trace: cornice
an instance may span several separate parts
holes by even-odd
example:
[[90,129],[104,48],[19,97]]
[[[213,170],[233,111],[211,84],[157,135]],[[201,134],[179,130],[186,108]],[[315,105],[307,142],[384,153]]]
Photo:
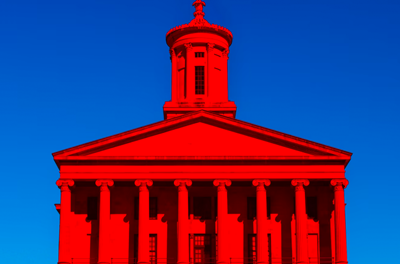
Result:
[[56,152],[52,154],[54,158],[70,153],[67,155],[74,155],[97,145],[119,141],[138,134],[148,132],[158,128],[171,126],[198,118],[206,118],[210,120],[222,121],[233,126],[255,131],[255,132],[268,133],[273,135],[277,138],[310,147],[313,146],[331,153],[336,154],[340,153],[351,158],[352,153],[332,147],[294,136],[281,132],[242,121],[203,110],[200,110],[195,112],[191,112],[180,116],[168,119],[145,126],[117,134],[97,140],[80,145],[60,151]]

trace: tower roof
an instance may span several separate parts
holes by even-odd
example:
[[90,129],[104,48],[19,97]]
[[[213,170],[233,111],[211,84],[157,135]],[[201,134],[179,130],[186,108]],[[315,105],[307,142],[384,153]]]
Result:
[[212,33],[216,34],[226,39],[229,45],[231,45],[233,37],[232,33],[227,29],[221,26],[214,24],[210,24],[206,19],[205,21],[204,16],[203,7],[207,5],[201,0],[197,0],[192,4],[195,8],[194,17],[195,17],[190,23],[181,25],[173,28],[166,33],[166,39],[168,46],[172,46],[175,40],[184,35],[191,33],[205,32]]

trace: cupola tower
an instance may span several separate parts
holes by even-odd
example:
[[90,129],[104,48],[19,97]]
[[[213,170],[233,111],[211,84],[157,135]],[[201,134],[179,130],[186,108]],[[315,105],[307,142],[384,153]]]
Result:
[[186,113],[203,109],[209,111],[234,118],[236,113],[236,106],[234,102],[228,100],[228,60],[229,48],[232,42],[232,33],[227,29],[217,25],[211,24],[204,19],[204,15],[203,8],[206,4],[201,0],[197,0],[192,4],[195,7],[194,18],[190,23],[178,26],[172,29],[167,33],[166,38],[167,43],[170,48],[171,60],[172,65],[171,100],[165,103],[164,108],[164,118],[166,119],[181,115]]

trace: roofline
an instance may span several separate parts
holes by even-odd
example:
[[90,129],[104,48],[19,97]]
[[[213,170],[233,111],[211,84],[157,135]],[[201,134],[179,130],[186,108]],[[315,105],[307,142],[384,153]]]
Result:
[[238,125],[244,128],[249,128],[250,127],[254,129],[259,130],[277,135],[281,139],[290,139],[293,143],[297,143],[301,145],[311,145],[329,151],[342,154],[351,157],[352,153],[312,141],[301,138],[267,128],[252,124],[247,122],[232,118],[213,113],[202,109],[198,111],[189,113],[183,115],[168,119],[164,120],[141,127],[96,140],[52,153],[55,160],[57,155],[58,156],[68,152],[98,144],[107,141],[125,136],[159,126],[177,123],[177,121],[188,119],[189,120],[195,116],[202,114],[206,114],[210,117],[221,120],[221,119],[229,122],[234,125]]

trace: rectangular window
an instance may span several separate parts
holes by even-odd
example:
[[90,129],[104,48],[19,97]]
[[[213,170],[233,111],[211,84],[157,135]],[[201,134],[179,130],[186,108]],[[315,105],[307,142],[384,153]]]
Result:
[[[158,209],[158,201],[157,197],[150,197],[149,202],[149,217],[151,220],[155,220],[157,219]],[[134,204],[134,219],[137,220],[139,219],[139,197],[135,197]]]
[[306,197],[306,212],[308,216],[309,219],[314,219],[316,220],[318,216],[317,205],[317,197]]
[[150,234],[149,241],[149,251],[150,263],[152,264],[156,264],[157,262],[157,234]]
[[247,219],[250,220],[254,220],[256,217],[256,197],[247,197]]
[[256,234],[248,234],[248,263],[253,263],[255,264],[257,261],[257,243]]
[[204,52],[195,52],[195,57],[198,58],[204,58]]
[[211,219],[212,215],[211,214],[212,201],[211,197],[193,197],[193,214],[195,219],[207,220]]
[[157,219],[158,209],[158,201],[157,197],[150,197],[149,204],[150,202],[149,215],[150,219],[156,220]]
[[267,197],[267,218],[270,219],[271,215],[271,198],[269,197]]
[[[248,263],[252,263],[256,264],[257,262],[257,234],[248,234]],[[270,261],[272,260],[271,253],[271,234],[268,234],[268,253],[269,263],[273,263]]]
[[[247,197],[247,216],[248,220],[252,220],[256,219],[257,214],[256,203],[256,197]],[[270,212],[271,202],[270,197],[267,197],[267,217],[270,218]]]
[[96,197],[88,197],[87,200],[87,220],[97,220],[98,218],[98,198]]
[[203,264],[205,263],[209,263],[211,259],[211,235],[207,234],[203,234],[199,235],[194,235],[194,263],[199,263]]
[[134,202],[134,219],[137,220],[138,220],[139,214],[139,197],[135,197]]
[[205,93],[205,89],[204,85],[205,81],[204,72],[204,66],[195,66],[195,94],[198,95],[204,95]]

